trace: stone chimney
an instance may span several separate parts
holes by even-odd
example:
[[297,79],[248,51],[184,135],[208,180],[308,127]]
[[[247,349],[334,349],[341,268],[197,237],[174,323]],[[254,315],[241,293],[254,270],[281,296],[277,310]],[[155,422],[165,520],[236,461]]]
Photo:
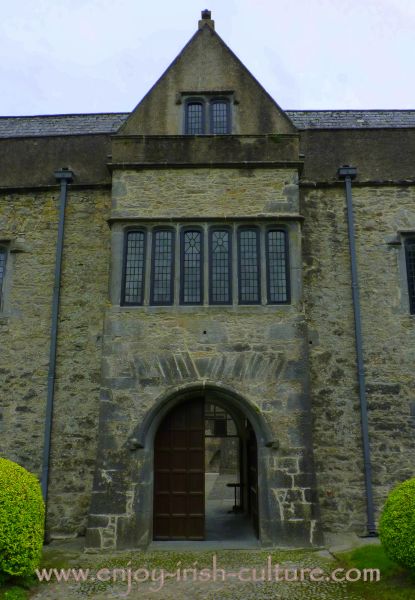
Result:
[[199,20],[198,24],[198,28],[201,29],[206,25],[207,25],[212,29],[214,30],[215,28],[214,20],[211,19],[211,11],[210,11],[206,9],[201,12],[201,20]]

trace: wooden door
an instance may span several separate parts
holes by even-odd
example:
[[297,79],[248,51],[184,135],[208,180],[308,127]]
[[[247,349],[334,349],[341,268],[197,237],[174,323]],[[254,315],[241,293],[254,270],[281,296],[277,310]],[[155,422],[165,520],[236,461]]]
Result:
[[259,537],[259,520],[258,497],[258,456],[256,435],[252,427],[248,421],[247,434],[247,464],[248,486],[248,509],[252,524],[256,535]]
[[155,540],[203,540],[205,523],[205,443],[204,398],[198,398],[178,405],[165,418],[161,424],[156,435],[154,449],[154,511],[153,536]]

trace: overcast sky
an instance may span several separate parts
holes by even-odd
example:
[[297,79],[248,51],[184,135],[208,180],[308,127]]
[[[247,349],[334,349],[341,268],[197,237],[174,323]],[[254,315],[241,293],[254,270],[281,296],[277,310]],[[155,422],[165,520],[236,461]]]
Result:
[[202,9],[209,8],[216,23],[216,31],[284,109],[394,109],[414,108],[415,86],[414,66],[415,50],[415,0],[210,0],[203,4],[194,0],[3,0],[0,23],[0,115],[20,115],[131,111],[194,33]]

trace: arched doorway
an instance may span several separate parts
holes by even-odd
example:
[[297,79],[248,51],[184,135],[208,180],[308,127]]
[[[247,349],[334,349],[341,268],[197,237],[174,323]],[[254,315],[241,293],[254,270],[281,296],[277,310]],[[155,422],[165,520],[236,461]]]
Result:
[[200,395],[179,403],[166,414],[159,425],[154,440],[153,540],[213,540],[258,537],[259,524],[257,440],[253,428],[244,414],[234,406],[230,407],[218,398],[207,395]]

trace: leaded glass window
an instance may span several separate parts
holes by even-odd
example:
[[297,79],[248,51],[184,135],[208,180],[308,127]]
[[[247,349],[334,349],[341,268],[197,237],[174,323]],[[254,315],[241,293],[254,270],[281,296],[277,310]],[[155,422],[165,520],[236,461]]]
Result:
[[186,230],[182,232],[182,246],[181,251],[182,255],[181,290],[181,304],[201,304],[203,301],[203,272],[202,267],[203,245],[203,235],[201,230]]
[[260,303],[260,273],[259,240],[259,231],[255,228],[239,229],[238,234],[239,290],[239,302],[242,304],[255,304]]
[[155,230],[153,234],[152,263],[151,304],[158,305],[169,305],[173,303],[173,284],[174,262],[174,232],[171,230]]
[[210,132],[213,134],[226,134],[230,133],[229,110],[229,102],[225,100],[213,100],[210,105],[210,115],[211,121]]
[[210,231],[210,268],[209,272],[210,286],[210,304],[228,304],[232,303],[232,289],[231,284],[232,280],[231,261],[231,231],[224,229],[215,229]]
[[7,256],[7,251],[6,247],[2,246],[0,246],[0,309],[2,305],[2,297],[3,285],[5,277],[6,262]]
[[146,235],[144,231],[128,231],[126,238],[126,245],[124,265],[123,292],[122,304],[143,305],[144,287],[145,246],[146,239]]
[[286,303],[289,301],[288,278],[288,253],[286,233],[284,230],[268,230],[266,234],[266,248],[267,270],[268,304]]
[[415,314],[415,237],[410,237],[405,242],[405,248],[406,262],[408,285],[409,300],[410,310],[410,314]]
[[187,102],[186,105],[186,133],[190,135],[199,135],[204,133],[204,107],[202,102]]
[[[227,222],[209,225],[186,225],[162,223],[139,229],[127,229],[125,239],[121,303],[125,305],[144,305],[167,306],[179,302],[183,305],[203,305],[205,299],[204,286],[206,280],[208,301],[209,305],[231,305],[235,302],[234,287],[238,289],[238,304],[282,304],[291,302],[288,231],[282,226],[269,226],[265,223],[246,225],[231,224]],[[406,241],[406,254],[411,312],[415,314],[415,236]],[[0,245],[0,293],[4,274],[6,255],[4,247]],[[180,231],[180,252],[176,243]],[[205,230],[208,234],[205,240]],[[147,259],[147,249],[150,254]]]

